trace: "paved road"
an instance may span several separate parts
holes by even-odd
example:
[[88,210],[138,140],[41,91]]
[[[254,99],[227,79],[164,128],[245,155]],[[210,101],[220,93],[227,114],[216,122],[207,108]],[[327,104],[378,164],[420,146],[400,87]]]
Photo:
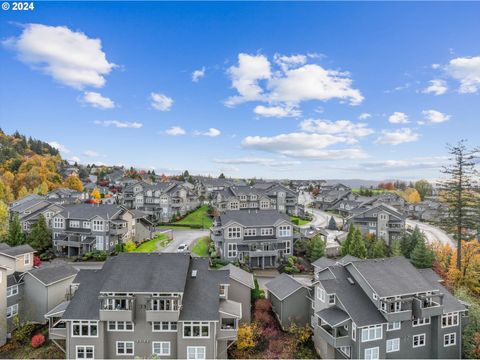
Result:
[[[306,210],[314,216],[314,220],[306,226],[308,227],[311,225],[313,225],[317,227],[321,227],[326,228],[328,225],[329,220],[332,215],[325,212],[321,210],[313,208],[310,208]],[[337,223],[337,225],[341,225],[343,220],[339,217],[334,215],[334,217]]]
[[432,225],[413,220],[407,218],[406,222],[407,226],[413,228],[417,225],[421,231],[425,234],[426,240],[430,243],[439,242],[443,244],[448,244],[455,248],[456,244],[454,240],[444,231],[441,229]]
[[159,251],[164,252],[176,252],[179,245],[182,244],[187,244],[190,250],[192,244],[193,246],[194,241],[203,236],[209,236],[209,230],[173,230],[173,239],[171,243],[165,248]]

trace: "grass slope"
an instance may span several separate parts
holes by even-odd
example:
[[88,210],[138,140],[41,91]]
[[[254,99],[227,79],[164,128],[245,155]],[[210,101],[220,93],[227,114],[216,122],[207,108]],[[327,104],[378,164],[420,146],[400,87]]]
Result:
[[153,239],[149,241],[142,243],[139,247],[134,250],[134,252],[153,252],[157,250],[157,243],[159,243],[162,248],[166,247],[171,240],[164,234],[159,234]]
[[208,205],[204,205],[199,208],[182,219],[177,222],[176,223],[176,224],[185,225],[190,225],[203,226],[204,229],[208,229],[211,227],[213,220],[207,215]]
[[208,252],[208,248],[211,241],[210,237],[206,236],[205,236],[198,239],[192,249],[192,253],[202,257],[206,257],[209,255]]

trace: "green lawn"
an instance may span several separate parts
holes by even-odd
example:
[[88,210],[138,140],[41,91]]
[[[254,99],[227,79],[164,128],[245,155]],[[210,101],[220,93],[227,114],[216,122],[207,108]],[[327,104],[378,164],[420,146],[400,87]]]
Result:
[[167,246],[170,242],[171,241],[166,234],[159,234],[153,239],[149,241],[143,243],[133,251],[136,252],[153,252],[157,250],[157,243],[159,243],[162,248]]
[[209,229],[211,226],[213,221],[207,214],[208,205],[204,205],[199,208],[185,217],[181,220],[177,222],[176,223],[176,224],[185,225],[190,225],[203,226],[204,229]]
[[210,237],[206,236],[205,236],[198,239],[192,249],[192,253],[202,257],[208,257],[209,253],[208,252],[208,248],[211,241]]
[[[378,195],[387,192],[389,192],[389,190],[379,189],[367,189],[370,190],[373,192],[373,195]],[[352,192],[355,193],[359,193],[361,189],[359,188],[352,188]]]
[[[296,216],[290,216],[290,219],[294,224],[303,225],[307,224],[312,221],[302,219]],[[298,224],[297,222],[298,220]]]

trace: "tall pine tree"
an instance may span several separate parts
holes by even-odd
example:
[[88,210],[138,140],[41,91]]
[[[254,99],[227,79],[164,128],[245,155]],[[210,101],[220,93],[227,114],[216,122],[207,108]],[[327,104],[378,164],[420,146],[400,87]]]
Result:
[[378,238],[372,247],[371,254],[371,258],[384,258],[386,255],[386,246],[384,241],[383,238]]
[[15,214],[9,226],[7,241],[6,241],[8,245],[13,246],[17,246],[25,243],[25,237],[22,231],[21,225],[19,219],[18,214]]
[[435,256],[433,250],[427,247],[426,242],[424,237],[422,236],[417,242],[415,247],[411,253],[410,260],[415,267],[420,268],[428,268],[432,267],[434,260]]
[[313,262],[322,257],[325,255],[325,243],[319,234],[312,239],[312,245],[310,253],[310,261]]
[[51,232],[48,228],[45,217],[42,215],[40,215],[39,218],[32,228],[27,238],[28,243],[36,250],[43,251],[51,247],[52,245],[52,236]]
[[350,254],[350,247],[354,237],[355,231],[355,227],[352,225],[350,225],[348,234],[345,240],[341,243],[340,252],[342,256],[346,256],[346,255]]
[[358,258],[362,259],[366,258],[367,254],[367,249],[361,232],[359,229],[355,230],[352,243],[350,244],[349,253],[349,254]]
[[393,241],[390,248],[390,252],[391,256],[401,256],[402,254],[402,252],[400,240],[397,239]]

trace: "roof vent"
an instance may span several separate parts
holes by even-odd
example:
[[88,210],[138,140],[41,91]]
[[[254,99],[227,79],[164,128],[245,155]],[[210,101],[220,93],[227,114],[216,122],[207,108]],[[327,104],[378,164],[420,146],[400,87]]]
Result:
[[356,284],[355,283],[354,280],[350,277],[347,277],[347,281],[352,285]]
[[196,278],[197,274],[197,270],[192,270],[191,276],[192,278]]

